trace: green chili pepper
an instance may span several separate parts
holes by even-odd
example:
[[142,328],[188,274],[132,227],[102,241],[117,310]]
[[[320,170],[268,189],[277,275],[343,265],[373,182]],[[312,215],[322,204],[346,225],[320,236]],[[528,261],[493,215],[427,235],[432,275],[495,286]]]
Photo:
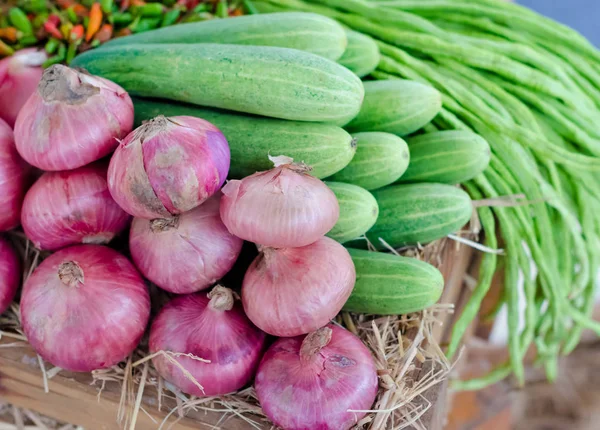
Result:
[[81,2],[84,6],[88,7],[88,8],[92,6],[95,1],[96,0],[81,0]]
[[146,17],[157,17],[162,16],[164,12],[164,6],[158,3],[150,3],[139,7],[135,8],[135,13],[141,16]]
[[0,56],[8,56],[13,54],[15,50],[6,44],[1,40],[0,41]]
[[187,22],[185,23],[203,21],[213,19],[214,17],[213,15],[207,12],[203,12],[195,15],[191,15],[185,18],[182,22]]
[[49,67],[52,65],[60,63],[64,61],[66,56],[67,50],[66,46],[64,44],[60,44],[57,54],[55,56],[51,57],[43,63],[42,67],[45,68]]
[[226,0],[221,0],[217,5],[215,14],[217,17],[224,18],[228,17],[228,6]]
[[70,7],[66,9],[66,13],[67,17],[71,23],[76,24],[78,20],[78,18],[73,8],[74,7]]
[[98,47],[101,43],[98,39],[94,39],[91,44],[90,46],[93,48],[94,48]]
[[173,9],[169,11],[163,16],[163,18],[160,27],[164,27],[169,26],[175,23],[178,19],[181,13],[181,9]]
[[8,17],[4,15],[0,16],[0,28],[5,28],[10,26],[8,21]]
[[14,7],[9,10],[9,18],[14,27],[26,34],[33,34],[33,29],[32,24],[27,17],[27,16],[20,8]]
[[31,34],[27,34],[29,35],[22,35],[24,36],[19,39],[19,44],[23,47],[35,45],[38,43],[38,39],[33,35]]
[[174,5],[175,5],[176,1],[177,0],[163,0],[163,2],[162,2],[165,6],[170,7]]
[[197,14],[208,11],[208,7],[205,3],[201,3],[194,8],[193,11],[194,14]]
[[102,11],[106,14],[108,14],[112,12],[113,4],[113,0],[100,0],[101,7]]
[[65,60],[67,64],[71,64],[70,63],[74,58],[77,52],[77,49],[81,42],[81,40],[75,40],[77,41],[72,41],[69,45],[68,50],[67,48],[66,60]]
[[83,25],[86,29],[89,25],[89,17],[87,16],[85,16],[83,20]]
[[54,54],[58,48],[61,42],[58,39],[54,38],[50,38],[46,44],[45,49],[48,54]]
[[110,17],[115,25],[128,25],[133,21],[133,17],[131,13],[125,12],[123,13],[119,12],[111,15]]
[[19,7],[27,12],[34,13],[38,13],[43,12],[47,10],[47,4],[46,0],[22,0],[17,3]]
[[131,28],[132,32],[137,33],[146,31],[154,29],[159,26],[162,19],[161,17],[154,17],[152,18],[144,18],[140,19],[136,26],[133,28]]
[[243,4],[247,13],[250,14],[258,14],[260,13],[258,9],[256,7],[251,0],[243,0]]

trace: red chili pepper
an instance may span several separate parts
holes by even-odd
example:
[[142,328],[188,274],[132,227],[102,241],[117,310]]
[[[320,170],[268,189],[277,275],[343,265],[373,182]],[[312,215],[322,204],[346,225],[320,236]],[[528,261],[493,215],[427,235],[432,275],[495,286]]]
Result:
[[121,3],[120,12],[123,12],[129,9],[130,5],[130,0],[123,0]]
[[71,41],[75,41],[83,39],[84,35],[84,28],[82,24],[78,24],[73,27],[70,34],[70,39]]
[[143,0],[130,0],[131,6],[140,7],[138,6],[143,6],[147,3]]
[[[57,26],[60,21],[55,15],[51,15],[46,21],[43,26],[44,30],[53,37],[62,40],[63,36]],[[52,19],[55,18],[57,19]]]
[[128,28],[124,28],[120,30],[115,34],[115,37],[119,37],[131,35],[132,33],[131,29]]
[[72,0],[56,0],[56,3],[60,8],[65,9],[66,9],[74,5],[76,1]]
[[99,30],[102,23],[103,14],[100,3],[96,2],[92,6],[90,11],[89,22],[87,29],[85,40],[89,42],[97,31]]
[[88,13],[88,9],[84,6],[80,4],[74,4],[72,7],[74,13],[79,17],[87,16],[89,12]]
[[111,39],[113,31],[113,27],[112,25],[107,23],[103,25],[101,29],[97,32],[95,37],[94,40],[98,40],[101,44],[102,43],[106,42]]

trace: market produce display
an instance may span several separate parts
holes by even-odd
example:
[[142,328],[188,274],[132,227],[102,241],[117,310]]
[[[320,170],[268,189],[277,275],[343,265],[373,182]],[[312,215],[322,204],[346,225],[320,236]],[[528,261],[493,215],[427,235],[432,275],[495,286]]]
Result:
[[[600,53],[574,32],[518,6],[495,0],[261,0],[204,4],[194,0],[163,3],[62,1],[49,12],[44,1],[13,9],[0,24],[0,52],[10,57],[0,60],[0,229],[9,240],[0,237],[0,311],[7,310],[14,298],[23,263],[33,266],[20,293],[20,324],[32,348],[53,366],[84,373],[117,365],[140,346],[172,390],[200,397],[225,395],[253,384],[265,417],[283,429],[351,429],[376,405],[378,377],[386,377],[385,359],[371,353],[354,331],[348,312],[361,314],[360,319],[420,312],[438,302],[445,282],[438,268],[419,259],[421,247],[449,236],[483,250],[478,283],[455,325],[447,356],[455,356],[467,326],[475,317],[499,266],[505,270],[504,302],[508,308],[510,360],[483,379],[463,382],[462,388],[477,388],[514,374],[518,383],[524,382],[524,357],[533,344],[550,379],[555,378],[557,357],[574,349],[584,327],[600,332],[600,325],[590,319],[598,267],[600,136],[593,121],[600,116]],[[39,252],[35,262],[19,262],[10,243],[24,239]],[[472,242],[483,227],[485,246]],[[12,51],[42,41],[47,46]],[[151,316],[150,299],[160,310]],[[519,295],[527,300],[521,316]],[[115,27],[123,37],[111,41]]]

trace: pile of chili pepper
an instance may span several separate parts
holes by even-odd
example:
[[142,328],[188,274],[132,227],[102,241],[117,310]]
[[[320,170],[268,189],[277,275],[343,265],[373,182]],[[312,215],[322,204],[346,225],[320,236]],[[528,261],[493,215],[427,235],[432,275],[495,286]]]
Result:
[[22,48],[33,46],[43,46],[50,56],[44,67],[59,63],[69,63],[80,52],[94,48],[114,37],[119,37],[185,22],[190,22],[241,15],[247,12],[246,0],[233,1],[221,0],[171,0],[155,1],[131,0],[8,0],[9,5],[0,7],[0,58],[9,55]]

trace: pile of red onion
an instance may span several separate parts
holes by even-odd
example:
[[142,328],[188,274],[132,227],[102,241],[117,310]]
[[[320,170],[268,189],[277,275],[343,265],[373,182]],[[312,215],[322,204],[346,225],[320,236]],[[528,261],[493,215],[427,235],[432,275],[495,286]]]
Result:
[[[134,107],[123,88],[105,79],[60,65],[52,66],[42,73],[38,63],[46,55],[27,49],[10,60],[0,61],[0,104],[8,97],[16,101],[10,109],[0,110],[0,116],[12,123],[16,117],[15,132],[0,119],[0,232],[22,224],[26,236],[41,250],[53,251],[24,282],[20,303],[21,323],[28,340],[40,357],[65,370],[85,372],[114,366],[136,350],[150,319],[150,296],[143,277],[171,294],[183,294],[164,304],[151,325],[148,347],[158,374],[183,392],[197,396],[216,396],[234,392],[255,381],[256,392],[267,417],[284,429],[350,429],[372,405],[377,392],[377,373],[370,352],[355,335],[329,322],[339,313],[351,293],[357,276],[351,256],[343,246],[324,235],[338,222],[339,208],[335,195],[323,182],[309,174],[310,168],[284,156],[271,158],[276,167],[224,185],[231,159],[227,140],[218,128],[203,119],[186,116],[156,117],[132,131]],[[14,300],[21,274],[20,263],[10,244],[0,237],[0,313]],[[237,265],[244,240],[255,243],[260,251],[245,273],[240,295],[216,283]],[[133,261],[105,245],[128,228],[132,216],[128,247]],[[28,165],[20,158],[45,171],[28,190]],[[279,337],[266,352],[267,334]],[[101,159],[113,153],[109,162]]]

